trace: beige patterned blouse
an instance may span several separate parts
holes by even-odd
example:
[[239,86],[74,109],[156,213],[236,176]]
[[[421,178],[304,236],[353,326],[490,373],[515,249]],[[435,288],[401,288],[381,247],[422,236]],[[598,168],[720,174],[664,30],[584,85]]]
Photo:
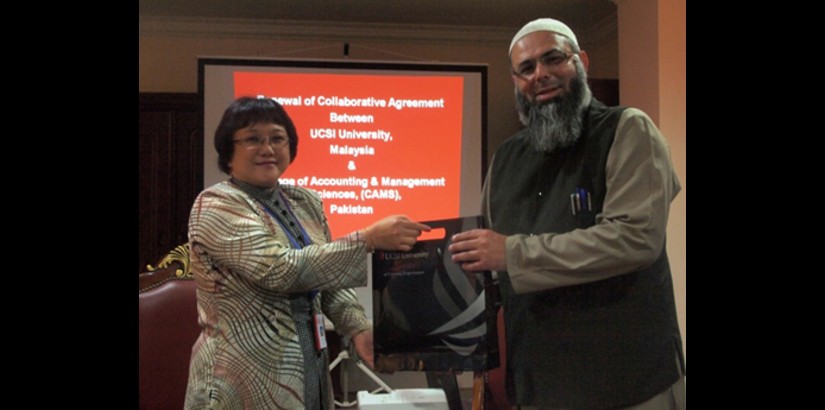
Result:
[[289,297],[320,289],[313,303],[316,310],[321,309],[341,336],[352,335],[371,326],[351,287],[367,285],[367,252],[365,244],[353,234],[332,242],[320,198],[313,191],[291,186],[280,187],[291,209],[313,243],[302,249],[293,249],[281,228],[260,203],[226,180],[205,190],[195,200],[190,216],[189,235],[192,268],[198,287],[197,293],[199,322],[202,332],[193,347],[185,409],[304,409],[304,363],[295,323],[291,315]]

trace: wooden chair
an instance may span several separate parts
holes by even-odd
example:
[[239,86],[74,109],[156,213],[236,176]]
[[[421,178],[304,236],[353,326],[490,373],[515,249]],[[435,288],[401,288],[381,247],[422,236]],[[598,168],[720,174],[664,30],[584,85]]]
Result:
[[147,272],[139,273],[139,409],[183,409],[192,346],[200,333],[197,318],[195,283],[189,270],[189,254],[188,245],[184,244],[176,248],[163,258],[157,267],[147,266]]
[[497,327],[498,335],[499,357],[500,367],[486,371],[480,371],[474,372],[473,385],[472,406],[472,410],[510,410],[512,407],[507,400],[505,388],[506,356],[506,347],[503,314],[503,309],[499,308],[497,314]]

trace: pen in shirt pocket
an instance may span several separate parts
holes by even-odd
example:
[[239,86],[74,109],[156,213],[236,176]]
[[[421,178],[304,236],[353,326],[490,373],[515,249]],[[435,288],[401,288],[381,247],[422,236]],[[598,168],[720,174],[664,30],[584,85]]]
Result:
[[570,196],[571,204],[571,210],[573,215],[575,215],[583,209],[585,209],[588,211],[592,211],[592,200],[590,192],[584,188],[576,188]]

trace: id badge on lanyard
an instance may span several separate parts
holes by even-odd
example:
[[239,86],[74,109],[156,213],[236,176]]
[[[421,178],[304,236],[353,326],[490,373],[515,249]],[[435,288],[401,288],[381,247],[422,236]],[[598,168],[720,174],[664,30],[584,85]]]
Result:
[[322,313],[318,312],[313,312],[313,316],[315,347],[319,352],[326,348],[327,348],[327,344],[324,325],[324,317]]

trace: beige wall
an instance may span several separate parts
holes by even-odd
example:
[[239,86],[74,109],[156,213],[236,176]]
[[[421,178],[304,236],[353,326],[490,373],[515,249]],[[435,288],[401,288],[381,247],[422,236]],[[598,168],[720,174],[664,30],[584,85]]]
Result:
[[683,187],[682,191],[672,205],[670,222],[668,228],[669,244],[668,249],[671,260],[681,331],[685,339],[686,307],[686,0],[659,0],[659,33],[660,41],[658,47],[661,58],[659,85],[660,91],[660,126],[671,145],[673,162]]
[[673,163],[683,189],[672,203],[667,233],[668,237],[667,248],[673,275],[678,317],[686,351],[686,0],[618,0],[619,48],[620,100],[621,104],[636,106],[647,112],[663,133],[670,146]]

